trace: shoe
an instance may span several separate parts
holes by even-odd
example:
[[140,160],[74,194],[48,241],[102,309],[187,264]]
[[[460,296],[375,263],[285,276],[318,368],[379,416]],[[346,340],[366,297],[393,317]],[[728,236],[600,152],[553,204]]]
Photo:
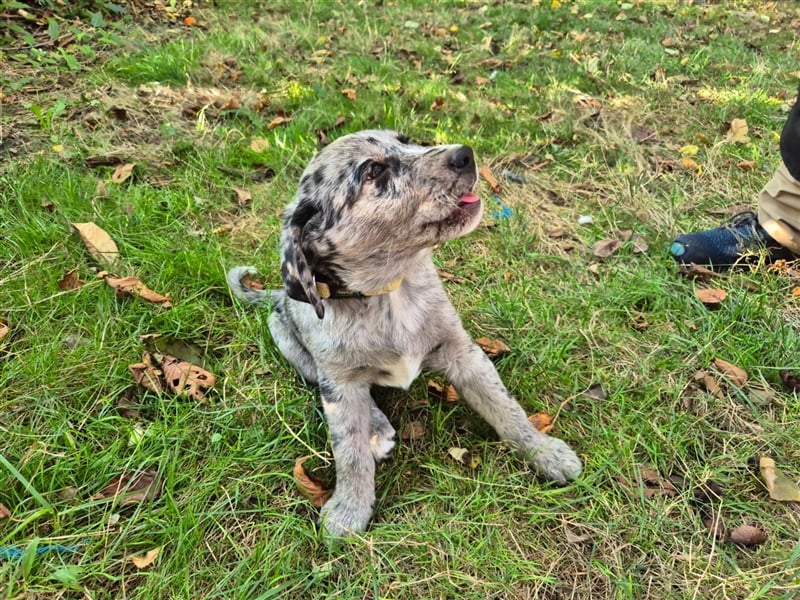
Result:
[[765,251],[763,257],[768,263],[780,259],[793,260],[798,257],[774,240],[760,225],[756,214],[751,211],[744,211],[733,216],[729,222],[720,227],[700,232],[684,234],[676,238],[671,244],[670,252],[674,259],[685,266],[691,263],[721,267],[727,267],[739,264],[747,264],[757,262]]

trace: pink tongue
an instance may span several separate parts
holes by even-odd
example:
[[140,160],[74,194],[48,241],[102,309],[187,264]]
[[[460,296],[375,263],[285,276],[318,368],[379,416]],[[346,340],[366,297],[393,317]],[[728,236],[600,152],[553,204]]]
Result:
[[465,204],[470,204],[479,201],[479,197],[475,194],[471,192],[466,192],[468,193],[463,194],[460,199],[460,203]]

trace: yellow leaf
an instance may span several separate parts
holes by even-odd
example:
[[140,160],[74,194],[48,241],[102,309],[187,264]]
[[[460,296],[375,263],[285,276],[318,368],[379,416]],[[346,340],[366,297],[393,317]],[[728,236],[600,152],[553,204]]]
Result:
[[699,151],[699,147],[692,144],[683,146],[680,150],[680,153],[685,156],[692,156],[697,155]]
[[456,25],[452,25],[449,29],[450,32],[452,33],[456,33],[459,31],[459,27]]
[[680,163],[682,167],[688,170],[693,170],[698,174],[702,173],[702,167],[694,160],[687,156],[681,158]]
[[558,0],[551,0],[551,9],[557,9],[561,7],[561,2]]
[[52,146],[52,150],[57,153],[62,153],[65,149],[65,147],[63,145],[59,144]]
[[160,552],[161,547],[157,547],[147,552],[145,555],[139,556],[132,556],[128,559],[139,569],[143,569],[152,564]]

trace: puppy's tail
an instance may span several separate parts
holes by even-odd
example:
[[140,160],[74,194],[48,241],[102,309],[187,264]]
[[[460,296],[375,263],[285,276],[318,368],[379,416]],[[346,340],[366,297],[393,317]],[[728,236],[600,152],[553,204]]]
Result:
[[247,276],[255,275],[259,272],[253,266],[236,266],[227,271],[227,281],[233,295],[238,299],[248,305],[255,306],[265,305],[267,301],[267,293],[261,289],[254,289],[244,284],[243,279]]

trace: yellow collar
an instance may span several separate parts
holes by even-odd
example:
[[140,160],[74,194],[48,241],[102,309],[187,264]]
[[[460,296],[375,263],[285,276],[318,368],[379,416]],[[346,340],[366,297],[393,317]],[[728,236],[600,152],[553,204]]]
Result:
[[403,282],[403,278],[401,277],[392,281],[381,289],[362,292],[352,291],[342,288],[335,288],[328,283],[316,282],[316,288],[320,298],[325,299],[350,298],[371,297],[390,293],[398,289]]

